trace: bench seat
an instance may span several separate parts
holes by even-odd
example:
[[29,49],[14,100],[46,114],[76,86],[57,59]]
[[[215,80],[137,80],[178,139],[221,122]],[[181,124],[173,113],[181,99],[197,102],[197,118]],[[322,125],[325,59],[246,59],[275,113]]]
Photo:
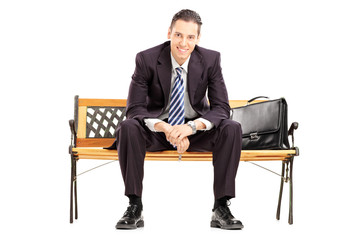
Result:
[[[285,161],[296,154],[296,150],[242,150],[240,161]],[[74,156],[78,159],[87,159],[110,160],[118,160],[118,155],[117,150],[110,150],[98,148],[72,148]],[[172,161],[177,161],[179,158],[179,154],[173,150],[168,151],[150,152],[146,152],[145,160]],[[186,152],[182,154],[181,161],[212,161],[212,152]]]

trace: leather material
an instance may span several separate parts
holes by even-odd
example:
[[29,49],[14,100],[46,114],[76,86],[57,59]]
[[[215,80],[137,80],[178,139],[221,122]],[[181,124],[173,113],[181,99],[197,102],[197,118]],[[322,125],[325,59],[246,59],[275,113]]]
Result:
[[122,218],[117,222],[116,227],[118,229],[135,229],[139,227],[144,227],[144,223],[142,213],[142,211],[139,206],[134,204],[130,204],[130,205],[125,212]]
[[233,230],[237,229],[240,230],[244,227],[241,221],[235,219],[230,210],[227,206],[219,206],[219,207],[215,209],[212,215],[211,223],[211,227],[218,228]]
[[242,145],[242,150],[282,149],[289,149],[290,147],[288,139],[287,118],[287,104],[284,98],[266,101],[232,109],[232,114],[231,119],[241,123],[243,132]]

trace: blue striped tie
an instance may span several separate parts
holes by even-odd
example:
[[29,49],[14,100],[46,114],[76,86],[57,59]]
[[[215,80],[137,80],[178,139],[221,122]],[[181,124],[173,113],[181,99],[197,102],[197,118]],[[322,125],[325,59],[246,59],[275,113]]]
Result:
[[184,90],[183,79],[181,75],[183,69],[179,66],[176,70],[177,74],[173,88],[171,93],[170,104],[169,116],[168,121],[171,126],[178,125],[184,124],[185,120],[184,101]]

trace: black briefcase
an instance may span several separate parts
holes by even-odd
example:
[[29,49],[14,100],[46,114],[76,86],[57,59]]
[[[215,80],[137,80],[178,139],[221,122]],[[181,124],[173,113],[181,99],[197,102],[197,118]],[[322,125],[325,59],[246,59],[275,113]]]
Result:
[[289,149],[287,117],[287,104],[285,99],[283,98],[250,104],[254,100],[261,97],[257,97],[248,101],[248,105],[232,109],[231,119],[241,123],[243,135],[242,144],[242,149],[244,150],[285,149]]

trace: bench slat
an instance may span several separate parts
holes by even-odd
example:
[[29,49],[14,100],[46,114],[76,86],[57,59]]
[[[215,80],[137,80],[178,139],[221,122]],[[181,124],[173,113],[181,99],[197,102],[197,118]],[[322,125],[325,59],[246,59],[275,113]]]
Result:
[[[77,101],[79,101],[79,106],[103,106],[122,107],[126,107],[127,101],[127,99],[91,99],[81,98]],[[248,100],[229,100],[229,104],[231,108],[243,106],[247,104]],[[267,100],[255,100],[252,103],[262,102]]]
[[79,106],[96,106],[113,107],[126,107],[127,100],[125,99],[88,99],[82,98],[80,99],[79,100]]
[[[241,157],[240,161],[283,161],[287,160],[287,157],[257,157],[249,158]],[[79,159],[84,159],[105,160],[118,160],[117,156],[108,156],[88,155],[81,155],[80,154]],[[176,157],[169,158],[149,157],[146,156],[145,159],[147,161],[178,161],[178,158]],[[182,161],[212,161],[212,156],[208,156],[210,157],[196,158],[188,157],[182,158],[181,162]]]
[[108,147],[112,145],[112,143],[116,140],[113,138],[77,138],[77,147]]
[[[287,159],[287,158],[296,154],[296,150],[243,150],[241,156],[241,161],[282,161]],[[117,151],[115,150],[98,149],[90,148],[73,148],[73,151],[79,159],[89,159],[112,160],[117,160],[118,158]],[[179,154],[175,151],[162,151],[158,152],[147,152],[144,160],[174,161],[178,160]],[[212,161],[212,152],[186,152],[182,154],[182,161]]]

